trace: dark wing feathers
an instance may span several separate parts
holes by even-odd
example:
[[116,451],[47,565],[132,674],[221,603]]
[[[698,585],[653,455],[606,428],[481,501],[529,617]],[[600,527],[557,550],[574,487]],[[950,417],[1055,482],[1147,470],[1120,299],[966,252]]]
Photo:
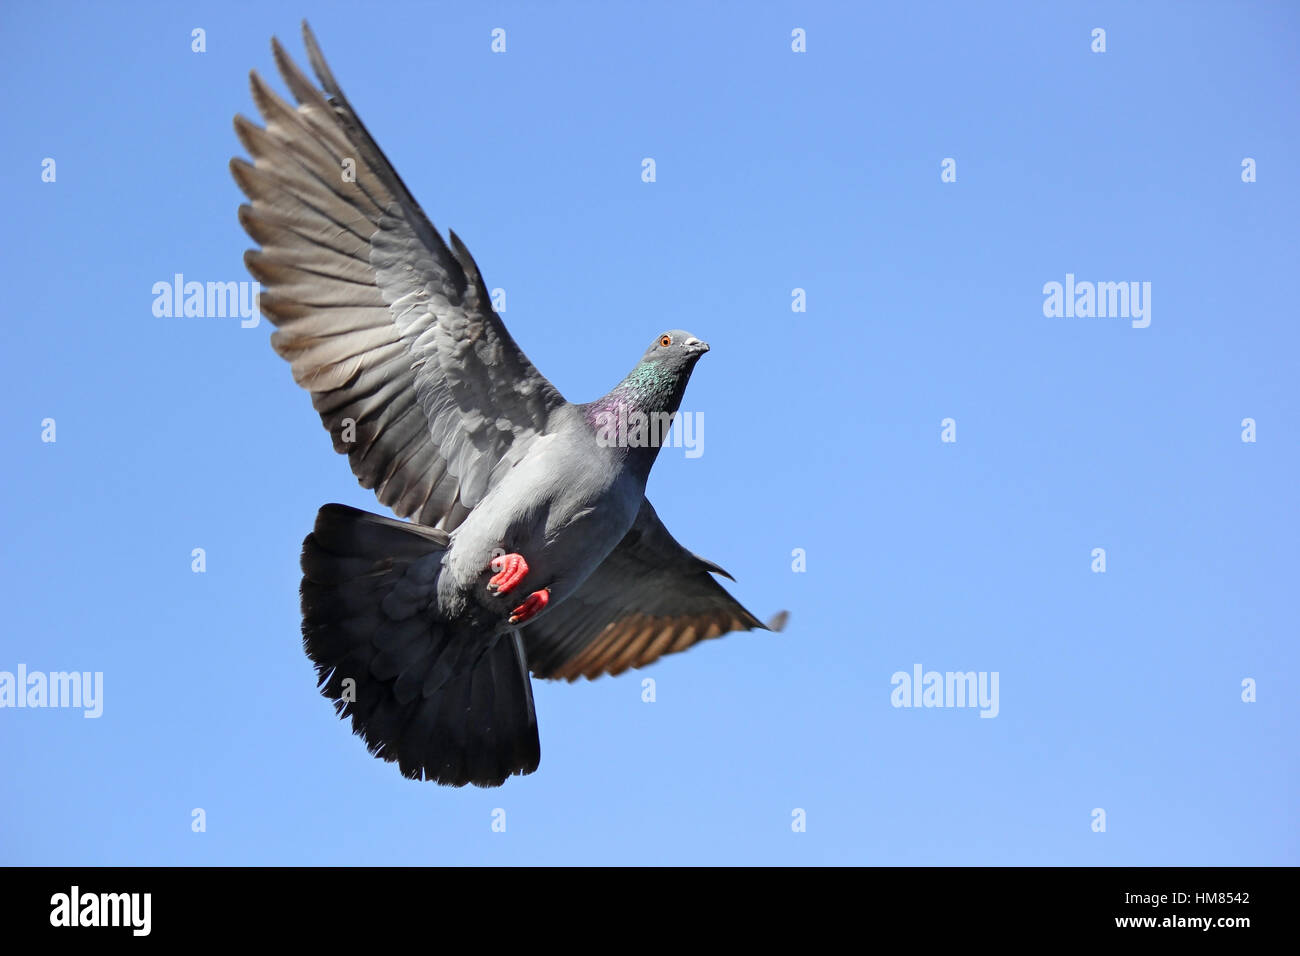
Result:
[[453,232],[445,243],[348,103],[304,23],[308,57],[324,91],[312,84],[275,40],[272,45],[278,69],[298,104],[296,108],[277,96],[254,71],[251,78],[252,95],[266,128],[237,116],[235,130],[254,161],[232,160],[232,174],[252,204],[240,207],[239,222],[262,248],[245,254],[248,270],[262,285],[261,310],[277,328],[271,344],[291,364],[295,381],[308,390],[337,451],[346,454],[359,481],[400,516],[453,530],[545,428],[550,412],[565,400],[522,353],[492,309],[486,286],[468,250]]
[[735,630],[758,629],[780,630],[785,620],[781,614],[765,625],[744,608],[710,574],[726,572],[682,547],[665,528],[647,499],[643,501],[637,519],[628,534],[573,595],[523,630],[529,665],[535,676],[575,680],[579,677],[593,678],[647,665],[663,655],[682,651],[697,643]]

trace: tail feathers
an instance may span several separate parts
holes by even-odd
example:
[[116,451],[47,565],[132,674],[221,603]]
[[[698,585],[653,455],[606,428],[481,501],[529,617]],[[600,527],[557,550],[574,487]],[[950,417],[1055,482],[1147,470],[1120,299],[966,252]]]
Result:
[[437,580],[449,539],[443,531],[378,516],[340,505],[327,505],[320,510],[314,530],[304,541],[302,595],[304,648],[316,666],[322,694],[333,700],[340,716],[351,716],[353,730],[376,756],[397,763],[404,776],[452,785],[500,786],[511,774],[530,774],[539,764],[540,752],[534,707],[522,639],[516,631],[500,635],[441,618],[437,605]]

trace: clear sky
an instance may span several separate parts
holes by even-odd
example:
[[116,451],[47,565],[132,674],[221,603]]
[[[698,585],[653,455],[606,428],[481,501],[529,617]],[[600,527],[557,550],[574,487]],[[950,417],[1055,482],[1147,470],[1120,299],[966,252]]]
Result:
[[[0,862],[54,864],[447,863],[1297,864],[1297,468],[1298,11],[1289,3],[814,4],[302,4],[5,4],[3,11],[4,334],[0,394],[8,434],[0,487],[0,672],[102,672],[101,716],[74,709],[0,709]],[[543,745],[540,771],[493,792],[413,783],[370,755],[318,694],[299,640],[298,549],[323,502],[384,510],[354,479],[268,341],[269,323],[153,314],[155,282],[248,280],[228,159],[241,152],[230,119],[254,114],[246,71],[275,72],[267,41],[276,33],[301,62],[300,17],[308,15],[343,89],[437,226],[455,228],[506,301],[505,322],[537,366],[575,402],[603,394],[663,329],[682,327],[711,342],[682,406],[705,420],[703,454],[662,453],[648,493],[678,539],[735,574],[734,593],[761,617],[789,608],[785,634],[735,634],[619,678],[534,686]],[[997,673],[997,716],[969,707],[893,707],[894,674]],[[1045,316],[1045,285],[1134,281],[1148,318]]]

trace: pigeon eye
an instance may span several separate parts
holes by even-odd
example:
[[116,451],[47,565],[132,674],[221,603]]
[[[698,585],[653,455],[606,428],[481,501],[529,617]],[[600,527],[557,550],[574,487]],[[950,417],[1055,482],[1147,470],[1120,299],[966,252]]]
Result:
[[672,344],[672,337],[668,334],[663,334],[659,340],[659,346],[666,348]]

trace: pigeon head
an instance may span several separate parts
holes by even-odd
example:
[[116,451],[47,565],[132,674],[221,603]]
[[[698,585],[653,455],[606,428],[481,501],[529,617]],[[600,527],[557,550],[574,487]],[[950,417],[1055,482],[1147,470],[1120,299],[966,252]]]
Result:
[[[637,364],[619,384],[603,397],[585,407],[587,422],[601,434],[618,423],[620,439],[613,444],[640,450],[636,456],[647,471],[658,452],[661,443],[652,438],[644,442],[636,439],[637,431],[626,423],[653,422],[652,434],[659,434],[679,408],[686,386],[696,362],[709,349],[709,345],[687,331],[675,329],[664,332],[654,339]],[[621,436],[630,432],[632,437],[625,442]]]
[[701,355],[709,350],[709,345],[687,331],[676,329],[667,331],[656,337],[641,358],[641,364],[653,364],[672,369],[680,368],[687,377]]
[[655,338],[637,364],[620,384],[610,394],[633,410],[649,413],[660,412],[672,413],[677,410],[691,373],[700,356],[709,350],[709,345],[687,331],[675,329],[664,332]]

